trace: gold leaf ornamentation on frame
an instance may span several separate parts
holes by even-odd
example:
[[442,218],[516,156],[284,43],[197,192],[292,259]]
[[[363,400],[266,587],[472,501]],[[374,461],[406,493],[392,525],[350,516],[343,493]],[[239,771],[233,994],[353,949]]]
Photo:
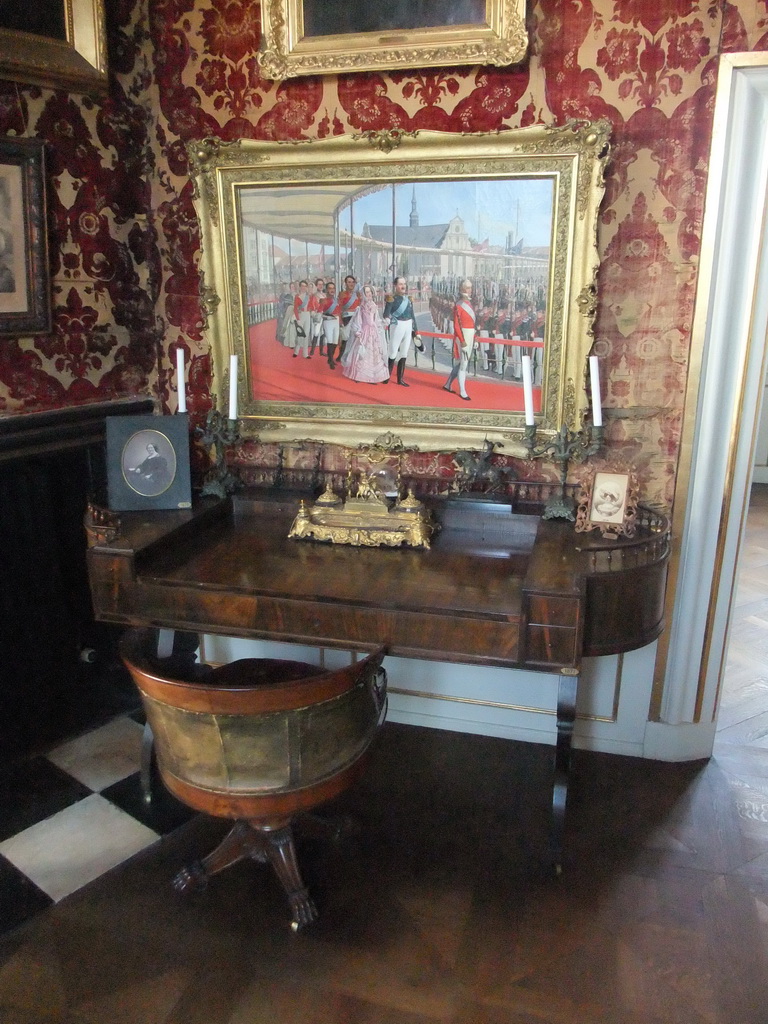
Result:
[[638,482],[635,468],[612,460],[596,460],[585,466],[581,478],[578,497],[575,529],[577,533],[598,530],[604,538],[623,536],[632,538],[636,531],[638,496]]
[[[447,285],[443,302],[452,305],[462,275],[494,284],[510,273],[539,275],[525,287],[541,297],[538,324],[529,336],[538,361],[536,425],[540,435],[555,434],[563,423],[576,428],[588,403],[583,384],[597,305],[597,225],[609,148],[610,124],[599,120],[467,135],[427,131],[389,134],[385,140],[349,135],[298,144],[245,140],[222,147],[190,142],[202,245],[201,267],[206,285],[219,304],[208,303],[207,335],[214,359],[214,388],[220,408],[227,401],[222,386],[231,353],[239,355],[243,370],[238,397],[242,435],[286,443],[310,437],[351,448],[391,431],[408,447],[432,452],[483,448],[486,442],[506,445],[505,453],[518,454],[509,443],[524,426],[521,383],[513,361],[526,343],[508,326],[476,341],[468,386],[477,388],[471,403],[445,396],[443,368],[449,369],[451,326],[438,328],[432,308],[437,278]],[[371,383],[345,390],[342,369],[326,374],[321,358],[286,361],[274,334],[288,305],[278,308],[279,293],[317,276],[322,259],[322,277],[335,280],[338,295],[349,272],[362,284],[378,278],[381,308],[394,273],[408,273],[414,299],[423,284],[420,316],[430,320],[427,352],[412,345],[406,366],[412,389]],[[443,241],[409,242],[407,226],[415,197],[433,205]],[[548,206],[540,216],[540,243],[534,235],[524,197],[530,189],[546,190]],[[373,233],[386,206],[393,206],[391,225],[379,239]],[[481,365],[487,357],[502,361],[495,377]],[[365,210],[377,202],[379,220]],[[504,232],[484,245],[485,233]],[[421,390],[413,386],[417,378],[430,381]],[[451,249],[448,239],[465,238]]]
[[390,24],[388,6],[372,10],[370,5],[347,3],[341,10],[347,23],[314,24],[313,12],[322,14],[322,0],[265,0],[262,4],[262,37],[260,67],[264,77],[279,79],[303,75],[466,65],[487,65],[506,66],[522,61],[527,54],[528,40],[525,24],[525,0],[487,0],[463,5],[467,10],[463,23],[455,23],[460,5],[452,2],[424,5],[425,9],[438,12],[436,17],[422,18],[413,15],[418,9],[415,4]]
[[64,30],[64,38],[8,29],[0,29],[0,77],[10,80],[86,93],[103,93],[107,91],[107,48],[104,0],[51,0],[60,4]]

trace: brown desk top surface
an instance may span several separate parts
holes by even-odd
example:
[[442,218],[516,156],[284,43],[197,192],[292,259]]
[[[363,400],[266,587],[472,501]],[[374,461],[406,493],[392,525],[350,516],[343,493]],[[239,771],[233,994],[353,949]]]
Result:
[[445,529],[438,533],[430,550],[356,547],[286,539],[293,514],[276,511],[263,515],[240,506],[233,517],[214,524],[189,543],[172,545],[137,570],[140,576],[170,586],[186,584],[212,589],[368,606],[439,612],[504,619],[519,615],[522,579],[525,575],[536,528],[525,522],[515,530],[507,516],[508,536],[484,539],[465,530]]
[[[531,618],[550,627],[579,628],[585,609],[586,577],[591,563],[587,553],[577,548],[572,524],[511,514],[509,506],[470,502],[450,502],[441,507],[442,526],[429,549],[347,547],[286,538],[297,507],[296,501],[237,499],[234,503],[205,500],[190,511],[121,514],[121,532],[115,541],[89,549],[89,569],[96,616],[103,620],[280,639],[330,646],[372,647],[384,643],[401,656],[429,657],[503,665],[521,664],[520,631],[531,593],[554,609],[554,617]],[[571,654],[559,663],[571,664]]]

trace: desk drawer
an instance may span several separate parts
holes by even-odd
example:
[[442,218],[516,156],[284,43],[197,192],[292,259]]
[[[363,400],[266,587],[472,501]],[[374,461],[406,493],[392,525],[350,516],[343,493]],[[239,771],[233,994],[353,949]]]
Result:
[[547,626],[556,626],[576,628],[578,624],[580,603],[577,598],[532,595],[529,599],[529,622]]
[[450,661],[468,661],[509,666],[519,662],[520,616],[511,614],[507,619],[484,619],[470,615],[450,616],[429,611],[385,609],[325,601],[299,601],[276,597],[201,590],[192,586],[166,586],[152,582],[116,587],[94,584],[94,600],[104,621],[119,621],[132,624],[147,623],[157,626],[336,647],[370,647],[386,645],[392,655]]
[[529,624],[526,629],[525,665],[540,666],[554,670],[560,666],[568,666],[576,664],[579,659],[579,631],[575,628],[556,626]]

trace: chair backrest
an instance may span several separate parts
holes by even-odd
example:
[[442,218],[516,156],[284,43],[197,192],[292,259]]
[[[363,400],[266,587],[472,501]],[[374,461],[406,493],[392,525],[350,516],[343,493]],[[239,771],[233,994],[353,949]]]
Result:
[[[316,787],[329,792],[328,782],[342,775],[364,755],[385,715],[387,679],[381,666],[385,652],[383,648],[361,661],[335,671],[325,671],[307,663],[269,659],[243,659],[204,673],[201,666],[191,666],[156,657],[156,633],[152,630],[129,630],[123,638],[121,654],[139,690],[154,735],[160,771],[169,787],[190,804],[189,787],[211,794],[244,798],[286,795]],[[242,799],[229,816],[242,817]],[[215,813],[223,814],[224,802],[219,799]]]

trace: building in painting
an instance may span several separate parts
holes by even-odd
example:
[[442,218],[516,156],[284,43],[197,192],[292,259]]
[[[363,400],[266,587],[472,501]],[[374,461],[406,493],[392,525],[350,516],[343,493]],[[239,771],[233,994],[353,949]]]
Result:
[[505,247],[490,245],[472,238],[459,211],[445,223],[421,225],[414,188],[408,225],[376,224],[364,223],[359,235],[352,240],[354,249],[359,250],[362,265],[368,268],[370,278],[385,276],[394,264],[398,273],[415,280],[455,281],[463,277],[475,280],[494,281],[512,292],[523,286],[534,292],[546,291],[549,268],[549,248],[540,246],[535,250],[526,250],[521,239]]

